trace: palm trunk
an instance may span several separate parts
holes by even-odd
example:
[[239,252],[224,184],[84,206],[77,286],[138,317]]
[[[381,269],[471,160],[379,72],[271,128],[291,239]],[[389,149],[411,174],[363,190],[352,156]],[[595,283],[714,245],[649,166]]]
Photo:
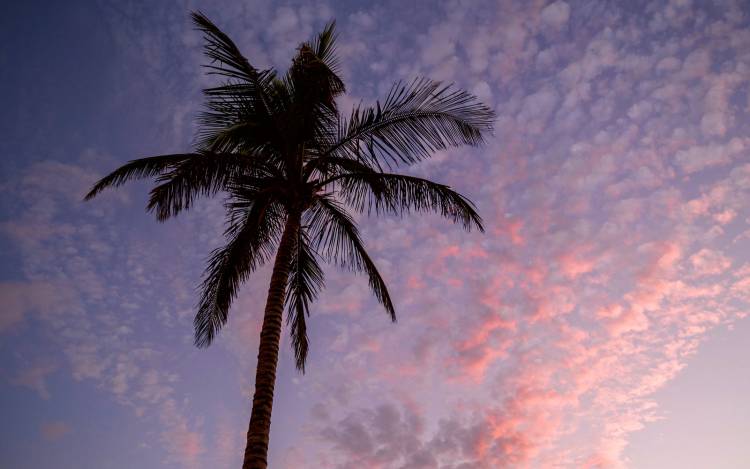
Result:
[[267,300],[261,332],[253,402],[242,469],[266,469],[273,399],[283,315],[284,301],[294,244],[300,228],[300,214],[289,214],[275,259]]

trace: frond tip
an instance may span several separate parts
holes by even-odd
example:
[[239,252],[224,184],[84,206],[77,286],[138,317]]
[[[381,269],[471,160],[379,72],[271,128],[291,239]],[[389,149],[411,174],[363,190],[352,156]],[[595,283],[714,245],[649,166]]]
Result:
[[344,154],[366,160],[377,167],[381,161],[386,165],[411,164],[429,157],[436,151],[463,145],[476,146],[484,142],[484,134],[492,131],[496,114],[468,92],[421,77],[408,84],[400,82],[394,84],[383,104],[376,103],[375,107],[358,107],[353,110],[348,122],[344,123],[339,133],[339,139],[328,148],[325,155]]
[[307,334],[306,319],[309,314],[309,306],[316,299],[318,292],[324,287],[324,276],[321,268],[317,261],[315,251],[311,248],[308,236],[304,230],[299,230],[295,243],[290,268],[290,274],[287,289],[286,303],[287,309],[287,323],[290,327],[292,345],[295,355],[296,366],[303,374],[309,347],[309,342]]
[[327,197],[319,197],[311,210],[309,227],[314,245],[327,260],[337,262],[342,266],[358,272],[364,272],[367,276],[372,293],[385,309],[392,321],[396,321],[395,309],[386,285],[378,270],[366,251],[359,236],[359,232],[352,218],[344,209],[342,205]]
[[92,199],[105,189],[109,187],[118,187],[129,181],[134,180],[157,176],[174,168],[179,164],[188,159],[194,156],[194,154],[172,154],[149,157],[133,160],[122,166],[98,181],[85,196],[83,199],[87,201]]
[[367,173],[351,173],[336,178],[340,186],[341,196],[351,205],[360,211],[373,210],[377,213],[390,213],[400,215],[411,211],[422,212],[434,212],[457,223],[461,223],[468,232],[473,226],[483,233],[482,220],[471,201],[448,186],[417,177],[388,173],[371,172]]
[[214,250],[210,256],[201,287],[201,296],[194,321],[195,337],[195,345],[199,347],[208,347],[216,335],[227,321],[229,309],[243,281],[259,266],[272,256],[274,247],[281,228],[282,212],[269,200],[260,198],[246,209],[244,219],[231,221],[226,230],[227,243],[224,247]]
[[201,11],[193,11],[190,15],[193,22],[197,29],[203,33],[205,41],[204,50],[205,55],[213,62],[205,67],[210,69],[212,73],[248,81],[256,77],[258,72],[241,53],[239,49],[234,42],[209,19]]

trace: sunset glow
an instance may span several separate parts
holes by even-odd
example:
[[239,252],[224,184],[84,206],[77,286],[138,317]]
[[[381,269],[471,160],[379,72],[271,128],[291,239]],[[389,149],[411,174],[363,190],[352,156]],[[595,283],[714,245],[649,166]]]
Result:
[[128,1],[15,2],[1,20],[0,83],[6,109],[0,118],[0,264],[0,403],[0,468],[240,468],[249,418],[260,327],[271,271],[267,264],[244,284],[225,327],[209,349],[194,348],[192,322],[205,258],[223,241],[221,199],[203,199],[188,212],[162,224],[144,211],[149,185],[135,182],[84,204],[82,198],[96,180],[132,158],[189,151],[202,101],[201,89],[217,83],[202,67],[201,36],[189,23],[189,10],[202,10],[227,32],[256,67],[286,70],[297,46],[335,17],[339,34],[338,51],[348,94],[337,101],[345,116],[354,105],[384,97],[394,81],[425,76],[467,89],[496,111],[495,132],[482,147],[443,151],[402,171],[447,184],[475,202],[486,233],[468,232],[437,216],[360,218],[361,236],[390,289],[399,320],[393,324],[369,292],[366,278],[326,267],[326,285],[308,321],[311,346],[305,374],[297,372],[287,333],[283,334],[271,430],[269,468],[310,469],[679,468],[741,469],[750,467],[750,122],[750,5],[744,0],[601,1],[597,0],[370,2]]

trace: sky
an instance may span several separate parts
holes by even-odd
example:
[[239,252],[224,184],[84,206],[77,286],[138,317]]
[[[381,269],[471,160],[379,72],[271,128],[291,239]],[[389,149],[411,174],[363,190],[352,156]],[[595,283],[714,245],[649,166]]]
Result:
[[404,171],[448,184],[476,202],[487,232],[468,233],[435,216],[359,218],[364,241],[390,288],[400,320],[393,325],[368,291],[366,280],[332,268],[309,321],[311,348],[306,374],[297,373],[287,336],[282,339],[269,453],[271,468],[483,469],[498,468],[750,468],[750,319],[750,5],[744,0],[585,1],[541,0],[373,2],[171,1],[12,2],[0,18],[0,154],[0,465],[4,468],[239,468],[249,414],[260,323],[270,272],[263,267],[245,285],[220,336],[208,350],[192,346],[192,317],[205,258],[223,239],[221,200],[205,200],[174,220],[160,224],[144,211],[149,183],[134,183],[84,204],[82,197],[94,181],[132,158],[190,150],[201,105],[200,89],[216,83],[202,71],[201,38],[189,23],[188,12],[199,8],[229,34],[256,67],[285,70],[297,46],[335,17],[340,35],[339,54],[349,94],[340,100],[342,110],[383,97],[394,81],[422,76],[453,83],[474,93],[497,111],[495,131],[483,147],[445,151]]

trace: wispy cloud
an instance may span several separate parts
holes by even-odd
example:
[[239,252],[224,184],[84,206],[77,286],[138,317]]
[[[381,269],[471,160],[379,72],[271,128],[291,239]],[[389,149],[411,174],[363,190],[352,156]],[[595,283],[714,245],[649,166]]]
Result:
[[[688,367],[709,333],[746,317],[750,305],[749,152],[750,29],[741,2],[663,1],[636,5],[591,1],[507,2],[463,5],[440,1],[427,12],[409,3],[384,5],[232,3],[204,5],[258,66],[283,66],[297,44],[334,15],[340,23],[343,71],[352,91],[341,108],[382,95],[394,80],[422,75],[450,81],[475,92],[498,110],[496,134],[482,150],[445,152],[408,170],[449,184],[476,201],[488,232],[467,234],[434,217],[361,219],[363,235],[395,298],[400,322],[393,326],[369,296],[365,279],[330,270],[327,286],[310,319],[311,357],[306,376],[295,373],[284,337],[272,436],[271,462],[278,467],[384,468],[627,467],[631,435],[663,417],[655,394]],[[199,352],[192,349],[190,324],[203,256],[222,241],[217,203],[197,205],[193,214],[161,226],[142,213],[145,187],[137,185],[83,206],[79,198],[99,175],[132,156],[107,143],[72,150],[63,162],[51,157],[16,163],[19,169],[0,186],[7,201],[0,226],[14,265],[0,284],[0,331],[9,341],[39,345],[8,357],[10,390],[27,389],[49,406],[67,406],[54,384],[58,378],[74,393],[106,399],[113,413],[128,414],[155,461],[168,467],[223,467],[238,464],[246,428],[259,324],[269,273],[263,268],[245,287],[215,348]],[[209,82],[198,70],[200,37],[190,29],[183,6],[167,2],[145,12],[136,5],[103,5],[122,76],[104,102],[124,113],[122,103],[143,105],[158,141],[128,143],[144,154],[186,149],[192,134],[191,116],[198,110],[199,88]],[[31,438],[76,440],[77,421],[38,421]]]

